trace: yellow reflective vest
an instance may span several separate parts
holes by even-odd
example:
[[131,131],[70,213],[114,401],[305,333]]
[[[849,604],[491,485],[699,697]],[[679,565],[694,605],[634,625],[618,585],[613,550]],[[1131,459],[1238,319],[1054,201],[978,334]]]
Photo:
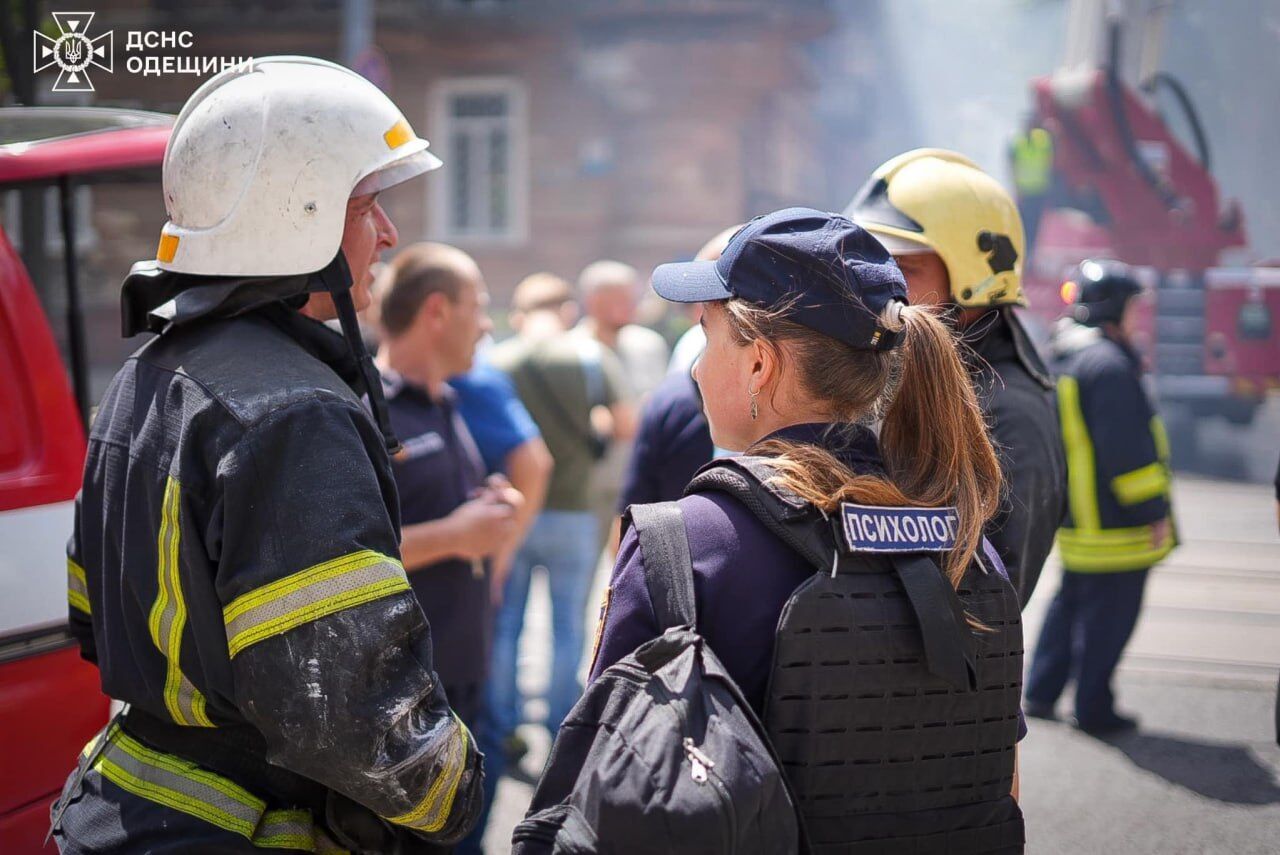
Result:
[[1029,132],[1016,135],[1012,145],[1012,158],[1015,187],[1020,195],[1029,196],[1041,195],[1047,192],[1050,184],[1053,158],[1053,143],[1051,135],[1044,128],[1033,128]]

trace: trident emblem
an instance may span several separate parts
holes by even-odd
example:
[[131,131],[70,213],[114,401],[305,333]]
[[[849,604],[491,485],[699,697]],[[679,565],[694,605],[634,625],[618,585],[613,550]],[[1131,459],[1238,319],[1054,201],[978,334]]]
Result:
[[96,13],[91,12],[55,13],[51,13],[60,31],[56,39],[37,31],[33,33],[33,70],[37,73],[56,64],[60,70],[53,88],[54,92],[92,92],[94,88],[88,72],[93,66],[109,73],[113,72],[113,34],[111,30],[93,39],[86,34]]

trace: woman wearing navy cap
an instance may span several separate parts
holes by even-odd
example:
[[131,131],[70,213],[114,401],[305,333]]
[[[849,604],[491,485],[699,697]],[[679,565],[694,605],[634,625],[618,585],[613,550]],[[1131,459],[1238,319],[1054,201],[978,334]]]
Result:
[[[815,850],[873,839],[897,851],[985,852],[1021,852],[1023,823],[1016,805],[1016,742],[1026,730],[1020,719],[1021,641],[1017,597],[981,531],[999,502],[1000,472],[974,393],[950,332],[927,307],[908,307],[902,274],[879,242],[844,217],[796,207],[758,218],[738,231],[718,261],[660,265],[652,287],[668,301],[702,303],[707,348],[694,370],[716,446],[768,458],[774,487],[829,513],[861,514],[841,560],[898,574],[879,600],[867,600],[868,614],[895,614],[909,598],[915,617],[882,620],[892,644],[918,650],[940,600],[913,593],[938,584],[963,610],[953,649],[867,660],[840,653],[853,636],[831,632],[821,665],[859,670],[814,675],[824,687],[851,678],[857,686],[837,728],[784,727],[787,707],[778,696],[782,611],[799,587],[815,575],[814,563],[786,544],[740,501],[725,492],[693,491],[680,501],[692,558],[698,629],[767,726],[794,789]],[[591,679],[660,632],[647,587],[639,540],[633,528],[624,537],[605,603]],[[932,509],[947,510],[951,535],[924,565],[908,561],[920,552],[888,517],[906,506],[923,522]],[[821,778],[804,773],[806,766],[838,769],[839,797],[819,793]],[[934,661],[954,654],[962,677],[949,689]]]

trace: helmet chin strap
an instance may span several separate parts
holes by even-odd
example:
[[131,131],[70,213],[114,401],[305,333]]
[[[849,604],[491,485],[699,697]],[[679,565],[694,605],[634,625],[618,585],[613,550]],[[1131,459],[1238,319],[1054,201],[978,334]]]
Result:
[[401,445],[391,428],[386,401],[383,393],[381,379],[361,336],[355,307],[351,294],[353,279],[344,253],[340,249],[334,261],[319,273],[320,279],[333,300],[344,338],[363,378],[373,415],[389,453],[393,455],[401,450]]

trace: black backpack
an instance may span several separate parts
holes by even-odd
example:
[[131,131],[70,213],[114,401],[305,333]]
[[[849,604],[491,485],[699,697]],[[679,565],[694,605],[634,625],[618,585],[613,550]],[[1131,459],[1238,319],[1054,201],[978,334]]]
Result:
[[658,621],[665,632],[609,668],[589,686],[560,729],[528,813],[513,833],[513,854],[522,855],[597,853],[766,853],[780,855],[802,851],[801,831],[794,800],[762,725],[712,650],[695,630],[693,575],[682,512],[674,502],[634,506],[628,511],[645,555],[646,582]]

